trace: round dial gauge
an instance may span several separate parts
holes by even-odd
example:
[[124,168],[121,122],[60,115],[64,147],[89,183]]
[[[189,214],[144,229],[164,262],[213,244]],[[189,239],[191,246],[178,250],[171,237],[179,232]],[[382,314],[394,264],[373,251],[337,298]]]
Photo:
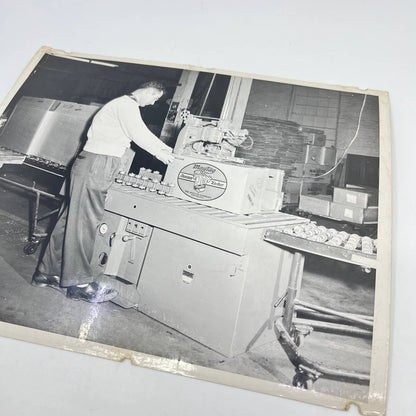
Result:
[[101,235],[104,235],[108,230],[108,225],[106,223],[102,223],[99,228],[99,231]]

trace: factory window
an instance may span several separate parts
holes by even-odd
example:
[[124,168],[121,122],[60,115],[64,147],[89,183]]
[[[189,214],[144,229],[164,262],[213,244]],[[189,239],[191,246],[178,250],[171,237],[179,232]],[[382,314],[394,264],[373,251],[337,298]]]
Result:
[[192,93],[189,110],[192,114],[204,117],[216,119],[220,118],[221,113],[231,77],[229,76],[218,74],[214,74],[201,72],[199,75]]

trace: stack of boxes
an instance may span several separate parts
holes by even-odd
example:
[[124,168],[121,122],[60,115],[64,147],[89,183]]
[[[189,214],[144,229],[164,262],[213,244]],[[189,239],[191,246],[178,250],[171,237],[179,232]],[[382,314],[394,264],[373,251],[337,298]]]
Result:
[[362,224],[366,223],[377,222],[378,216],[378,191],[374,189],[351,187],[345,188],[334,188],[333,202],[331,204],[330,217],[339,220]]
[[[305,157],[303,163],[295,163],[291,175],[287,176],[284,189],[285,197],[284,202],[287,204],[299,204],[300,195],[314,195],[318,194],[323,195],[327,194],[329,185],[331,180],[331,175],[326,175],[318,178],[316,177],[329,171],[335,163],[336,155],[336,149],[333,147],[325,147],[325,138],[322,132],[321,136],[324,140],[319,140],[317,144],[305,144]],[[310,136],[314,137],[317,133],[309,133],[308,137]]]
[[377,189],[364,188],[348,185],[346,188],[334,188],[333,197],[324,195],[311,196],[301,195],[300,199],[299,208],[301,210],[315,215],[333,218],[333,219],[352,223],[361,224],[376,223],[378,219],[378,193]]
[[299,203],[300,194],[327,194],[328,186],[331,179],[330,175],[315,179],[314,177],[328,171],[335,164],[336,151],[334,147],[325,147],[326,141],[325,131],[304,127],[294,122],[261,117],[245,116],[243,127],[248,129],[250,135],[254,140],[254,146],[249,150],[237,149],[236,156],[246,159],[250,165],[266,167],[284,170],[285,174],[283,187],[284,197],[283,205],[295,204]]

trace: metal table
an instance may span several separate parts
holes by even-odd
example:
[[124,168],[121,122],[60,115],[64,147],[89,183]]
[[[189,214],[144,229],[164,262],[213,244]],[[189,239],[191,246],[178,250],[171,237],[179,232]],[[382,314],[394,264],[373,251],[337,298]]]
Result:
[[[297,297],[300,290],[303,274],[305,256],[304,252],[360,266],[368,270],[377,268],[376,255],[363,253],[358,250],[348,250],[344,248],[331,246],[284,233],[278,229],[267,229],[264,236],[264,240],[280,247],[291,249],[294,253],[287,292],[276,302],[275,308],[284,302],[284,309],[283,316],[275,320],[275,332],[282,346],[295,368],[295,375],[293,379],[293,385],[297,387],[310,388],[318,378],[323,377],[335,379],[362,384],[369,384],[370,378],[368,374],[330,368],[302,354],[302,346],[305,338],[314,328],[352,336],[372,337],[373,317],[351,313],[346,313],[300,301]],[[296,316],[298,312],[305,314],[310,319],[300,319]]]

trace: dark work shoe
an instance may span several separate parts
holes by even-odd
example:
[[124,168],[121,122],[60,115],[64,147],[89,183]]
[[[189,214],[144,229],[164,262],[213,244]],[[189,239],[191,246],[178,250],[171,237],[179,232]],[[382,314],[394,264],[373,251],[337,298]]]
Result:
[[56,275],[49,275],[36,271],[33,276],[31,284],[34,286],[40,287],[44,287],[48,286],[53,287],[59,287],[60,283],[60,277]]
[[118,295],[118,292],[114,289],[100,285],[95,282],[93,282],[84,287],[72,286],[67,288],[67,297],[73,300],[83,300],[92,303],[100,303],[112,300]]

